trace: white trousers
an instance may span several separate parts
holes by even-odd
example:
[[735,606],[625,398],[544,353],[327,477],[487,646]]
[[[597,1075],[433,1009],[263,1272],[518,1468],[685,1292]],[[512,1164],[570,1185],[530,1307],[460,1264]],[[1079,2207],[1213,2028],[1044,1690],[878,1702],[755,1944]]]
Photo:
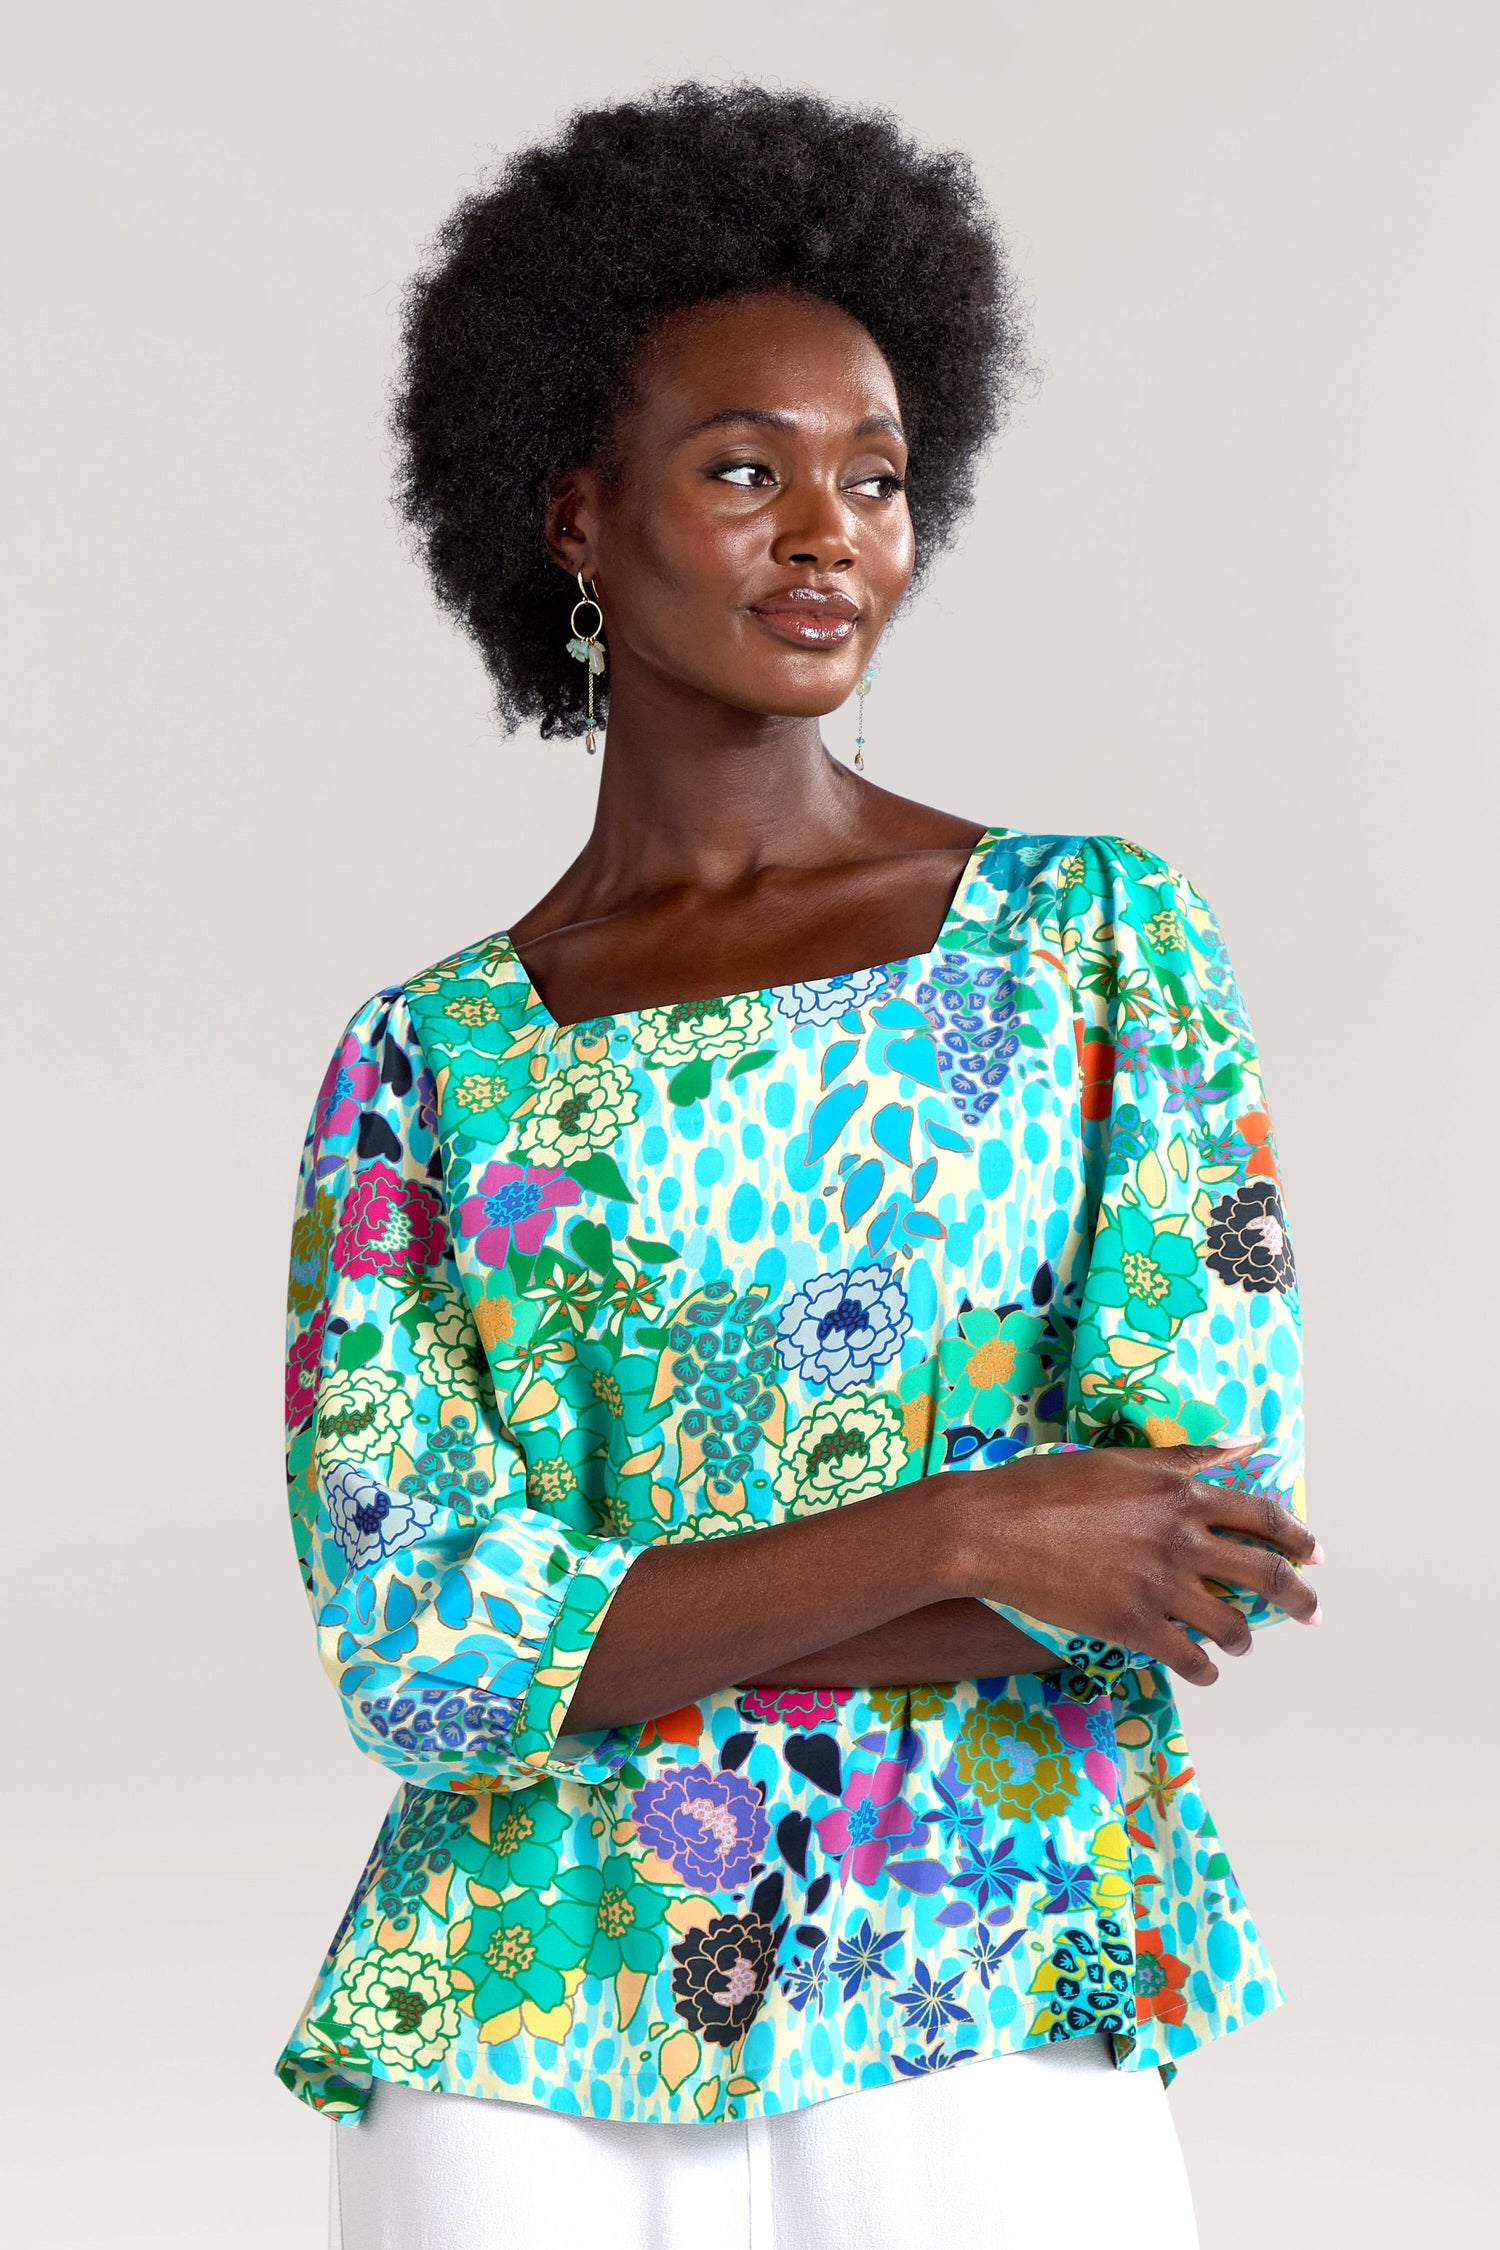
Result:
[[377,2083],[361,2124],[335,2128],[329,2250],[703,2250],[1056,2250],[1069,2242],[1100,2241],[1113,2250],[1196,2250],[1197,2239],[1184,2167],[1158,2073],[1116,2071],[1106,2041],[1093,2038],[957,2066],[929,2077],[833,2099],[781,2116],[714,2125],[610,2123],[524,2105]]

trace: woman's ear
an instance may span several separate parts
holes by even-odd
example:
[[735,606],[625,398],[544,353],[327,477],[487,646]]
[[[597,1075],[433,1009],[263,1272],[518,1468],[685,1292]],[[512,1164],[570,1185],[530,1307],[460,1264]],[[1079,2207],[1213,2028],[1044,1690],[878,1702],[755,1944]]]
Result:
[[597,520],[597,481],[592,471],[586,470],[566,471],[550,489],[544,516],[544,542],[551,558],[571,577],[594,578],[596,566],[594,533]]

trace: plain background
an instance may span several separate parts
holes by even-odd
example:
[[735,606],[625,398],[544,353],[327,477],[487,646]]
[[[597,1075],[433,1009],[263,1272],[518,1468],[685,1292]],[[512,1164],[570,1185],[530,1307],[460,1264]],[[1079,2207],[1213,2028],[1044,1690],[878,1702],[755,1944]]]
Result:
[[303,1124],[336,1032],[363,997],[530,904],[583,838],[595,774],[579,747],[497,737],[478,660],[440,619],[392,521],[383,419],[401,284],[461,187],[569,107],[689,74],[754,76],[892,104],[923,138],[972,151],[1026,276],[1045,379],[991,461],[967,535],[890,641],[868,721],[873,776],[991,821],[1131,833],[1183,865],[1219,908],[1262,1040],[1303,1270],[1312,1380],[1311,1513],[1329,1551],[1322,1635],[1283,1630],[1188,1711],[1201,1773],[1294,2004],[1187,2066],[1173,2095],[1209,2250],[1458,2241],[1488,2224],[1494,1999],[1493,1554],[1480,1340],[1489,1125],[1497,474],[1492,8],[1328,0],[729,11],[648,5],[54,4],[8,33],[8,577],[16,789],[5,1247],[14,1277],[6,1486],[8,1904],[3,2049],[11,2227],[28,2248],[320,2245],[328,2127],[278,2089],[270,2069],[356,1876],[388,1791],[353,1751],[316,1664],[280,1497],[278,1350],[286,1236]]

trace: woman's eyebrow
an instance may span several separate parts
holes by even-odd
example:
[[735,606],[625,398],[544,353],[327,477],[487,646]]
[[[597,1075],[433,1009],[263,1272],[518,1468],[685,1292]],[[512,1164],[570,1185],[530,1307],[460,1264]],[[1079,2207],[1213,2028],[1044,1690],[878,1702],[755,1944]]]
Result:
[[[684,440],[719,427],[743,423],[790,431],[797,427],[796,417],[787,413],[749,407],[728,407],[696,422],[683,433]],[[904,443],[906,434],[893,416],[878,414],[862,420],[851,433],[856,440],[885,433]]]
[[715,428],[736,423],[747,423],[787,430],[795,429],[795,417],[784,413],[749,407],[728,407],[700,420],[683,433],[686,438]]

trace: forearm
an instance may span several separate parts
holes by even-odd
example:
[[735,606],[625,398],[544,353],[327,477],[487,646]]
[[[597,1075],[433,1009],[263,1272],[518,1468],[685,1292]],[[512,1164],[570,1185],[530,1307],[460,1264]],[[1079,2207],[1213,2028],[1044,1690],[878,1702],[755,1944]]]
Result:
[[568,1709],[567,1730],[575,1733],[638,1723],[716,1690],[776,1674],[808,1685],[798,1663],[853,1643],[893,1620],[964,1595],[953,1501],[955,1479],[939,1475],[819,1516],[691,1545],[650,1548],[627,1573],[611,1601]]
[[782,1666],[774,1666],[744,1685],[783,1687],[911,1685],[1047,1672],[1060,1668],[1063,1660],[974,1599],[956,1599],[927,1606]]

